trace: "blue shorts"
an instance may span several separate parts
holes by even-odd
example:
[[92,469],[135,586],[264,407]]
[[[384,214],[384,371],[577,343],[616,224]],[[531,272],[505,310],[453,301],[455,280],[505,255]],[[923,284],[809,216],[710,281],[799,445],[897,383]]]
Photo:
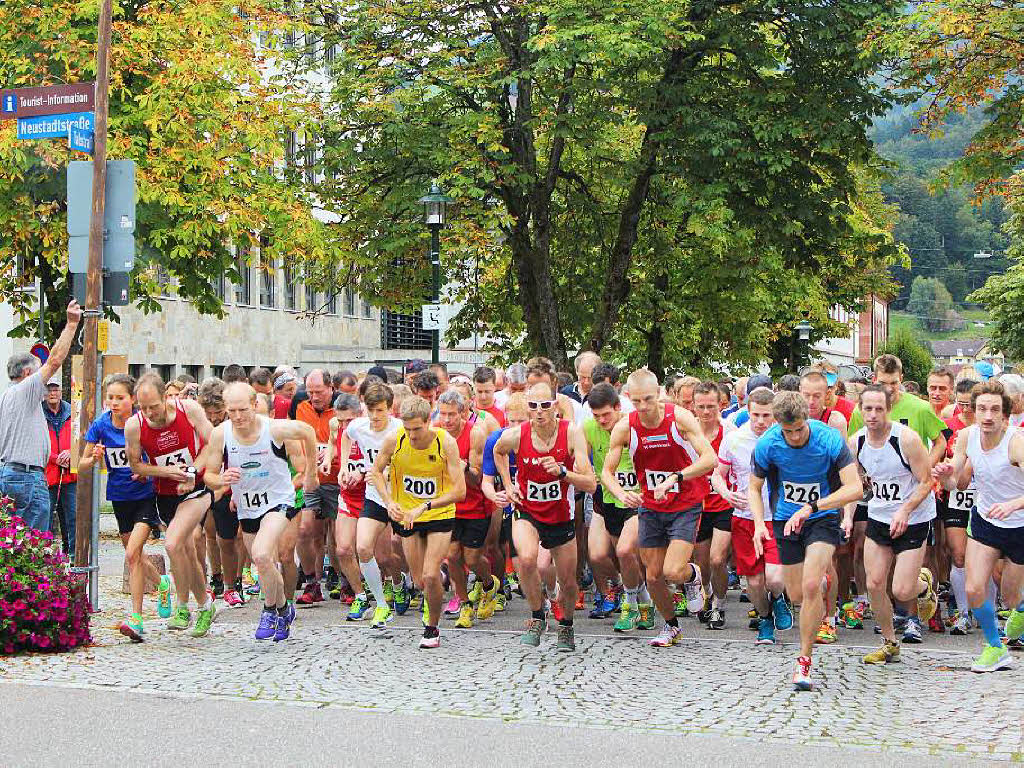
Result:
[[1024,527],[1007,528],[994,525],[982,517],[975,508],[971,513],[970,522],[967,529],[968,536],[981,544],[995,549],[1016,565],[1024,565]]

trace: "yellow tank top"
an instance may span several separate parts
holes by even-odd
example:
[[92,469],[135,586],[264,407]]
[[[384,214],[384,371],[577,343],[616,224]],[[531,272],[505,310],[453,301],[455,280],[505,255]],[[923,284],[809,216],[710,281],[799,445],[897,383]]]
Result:
[[[442,447],[442,430],[432,427],[433,438],[427,448],[421,450],[413,448],[404,428],[400,427],[397,433],[397,446],[391,461],[390,473],[391,495],[403,510],[408,510],[423,503],[437,498],[451,488],[452,480],[449,474]],[[425,522],[455,518],[455,504],[443,507],[427,510],[415,522]]]

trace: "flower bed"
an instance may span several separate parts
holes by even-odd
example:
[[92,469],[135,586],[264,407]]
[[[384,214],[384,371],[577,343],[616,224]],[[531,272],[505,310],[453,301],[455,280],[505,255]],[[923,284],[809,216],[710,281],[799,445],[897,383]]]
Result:
[[92,641],[89,630],[90,614],[86,578],[68,573],[67,560],[53,545],[53,535],[29,527],[15,514],[11,500],[3,497],[0,501],[0,653],[9,654],[21,651],[59,651],[71,649]]

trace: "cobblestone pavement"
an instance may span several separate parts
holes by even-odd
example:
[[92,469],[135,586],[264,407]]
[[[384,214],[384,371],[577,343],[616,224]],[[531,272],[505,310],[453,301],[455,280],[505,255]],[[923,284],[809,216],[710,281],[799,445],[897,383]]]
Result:
[[[815,693],[797,694],[789,689],[795,646],[757,647],[745,629],[736,629],[738,639],[714,640],[691,619],[682,622],[687,639],[673,649],[652,649],[643,641],[649,634],[623,637],[609,632],[610,622],[577,620],[577,652],[558,655],[548,635],[538,650],[519,645],[516,636],[525,615],[525,602],[517,599],[506,613],[469,631],[442,624],[442,647],[434,652],[418,650],[418,616],[408,614],[384,632],[345,621],[337,601],[300,611],[289,641],[261,644],[251,638],[259,610],[255,602],[235,611],[222,606],[208,638],[200,639],[164,630],[147,598],[147,642],[133,646],[114,629],[127,603],[119,588],[121,559],[117,544],[105,542],[102,560],[103,612],[94,618],[95,646],[70,654],[24,656],[0,660],[0,682],[276,702],[294,705],[353,708],[367,711],[500,719],[508,722],[638,730],[665,734],[710,733],[803,745],[844,745],[896,753],[975,757],[1007,761],[1024,761],[1021,656],[1014,670],[983,676],[970,674],[969,665],[979,641],[977,634],[961,643],[939,637],[921,650],[906,648],[902,665],[875,668],[859,663],[863,649],[847,643],[815,650]],[[877,638],[869,632],[842,632],[843,641],[872,646]],[[732,595],[731,614],[739,618],[743,609]]]

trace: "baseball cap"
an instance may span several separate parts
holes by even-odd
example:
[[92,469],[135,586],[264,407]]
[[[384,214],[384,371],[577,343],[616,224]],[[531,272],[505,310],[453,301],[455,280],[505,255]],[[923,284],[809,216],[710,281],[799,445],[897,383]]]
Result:
[[822,371],[822,373],[825,377],[828,386],[832,387],[836,385],[838,378],[837,373],[830,371]]
[[748,394],[759,388],[763,388],[772,389],[772,384],[771,379],[768,375],[762,374],[755,374],[748,379],[747,386],[747,394]]
[[46,386],[55,386],[62,387],[62,378],[61,373],[58,372],[52,376],[46,381]]
[[976,363],[975,369],[981,380],[986,381],[994,375],[995,371],[993,365],[987,361],[984,361]]
[[428,365],[424,360],[418,359],[413,359],[406,363],[404,370],[405,375],[417,374],[428,369]]

